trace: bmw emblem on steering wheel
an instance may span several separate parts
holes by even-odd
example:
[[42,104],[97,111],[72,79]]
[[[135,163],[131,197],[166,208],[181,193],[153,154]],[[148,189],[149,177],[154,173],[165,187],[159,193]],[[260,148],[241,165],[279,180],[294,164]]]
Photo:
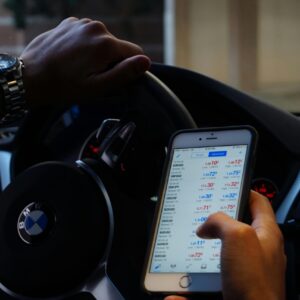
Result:
[[18,218],[17,227],[18,233],[20,237],[25,243],[30,244],[37,242],[46,237],[49,233],[53,226],[54,220],[53,216],[48,209],[37,203],[31,203],[24,208]]

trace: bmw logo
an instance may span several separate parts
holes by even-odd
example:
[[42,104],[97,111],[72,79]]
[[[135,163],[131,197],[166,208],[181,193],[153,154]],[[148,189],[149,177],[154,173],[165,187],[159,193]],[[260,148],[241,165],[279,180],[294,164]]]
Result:
[[37,203],[31,203],[23,209],[18,219],[17,227],[18,233],[20,237],[25,243],[30,244],[39,241],[43,238],[47,236],[53,225],[53,220],[54,220],[53,216],[48,209]]

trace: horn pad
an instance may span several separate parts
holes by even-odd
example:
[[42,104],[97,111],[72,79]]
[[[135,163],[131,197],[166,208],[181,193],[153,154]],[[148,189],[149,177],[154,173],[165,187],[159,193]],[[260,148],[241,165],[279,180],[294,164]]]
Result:
[[110,224],[111,220],[105,198],[97,184],[83,171],[77,167],[58,162],[48,162],[34,166],[18,176],[14,182],[1,194],[0,201],[0,282],[9,290],[20,295],[31,297],[48,297],[63,294],[80,287],[105,259],[111,231]]

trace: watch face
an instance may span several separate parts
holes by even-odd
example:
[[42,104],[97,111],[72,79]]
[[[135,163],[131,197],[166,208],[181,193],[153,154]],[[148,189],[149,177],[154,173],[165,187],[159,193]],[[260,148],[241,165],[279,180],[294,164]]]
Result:
[[10,56],[6,54],[0,54],[0,73],[2,73],[13,67],[17,62],[17,59],[14,57]]

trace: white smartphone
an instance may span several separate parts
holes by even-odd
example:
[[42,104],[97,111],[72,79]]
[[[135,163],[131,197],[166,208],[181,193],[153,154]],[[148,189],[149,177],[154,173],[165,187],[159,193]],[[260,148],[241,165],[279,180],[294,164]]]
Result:
[[228,127],[199,130],[180,131],[173,136],[169,146],[155,219],[144,272],[143,284],[146,291],[154,293],[175,293],[216,292],[221,291],[221,270],[220,259],[221,241],[217,239],[211,240],[202,239],[196,236],[196,229],[201,223],[205,222],[208,216],[214,212],[221,211],[236,219],[241,219],[249,196],[251,176],[257,137],[256,130],[248,126]]

